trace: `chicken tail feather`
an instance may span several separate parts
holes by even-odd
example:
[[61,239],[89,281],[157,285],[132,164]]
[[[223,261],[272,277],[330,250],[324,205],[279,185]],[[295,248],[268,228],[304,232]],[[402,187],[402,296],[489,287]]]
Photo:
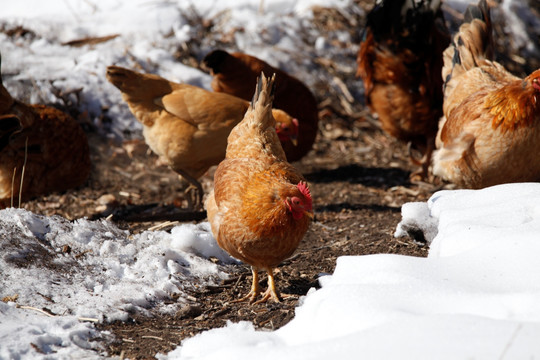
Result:
[[107,80],[120,90],[123,94],[133,100],[139,99],[143,99],[161,96],[172,91],[170,82],[156,75],[150,74],[145,74],[144,76],[132,70],[117,66],[108,66],[106,74]]
[[[275,86],[275,74],[270,77],[266,77],[262,71],[261,74],[257,80],[256,85],[255,93],[242,121],[234,127],[228,137],[227,154],[227,159],[233,156],[240,157],[257,158],[270,155],[276,159],[287,160],[275,129],[276,125],[276,121],[272,113],[272,104],[274,96]],[[246,145],[245,138],[255,138],[260,140]]]
[[363,40],[366,40],[366,33],[368,28],[372,32],[376,42],[387,41],[394,49],[398,43],[416,52],[421,51],[430,43],[431,39],[425,34],[430,34],[430,30],[435,19],[440,11],[441,0],[382,0],[376,4],[367,16],[366,27],[362,36]]
[[267,78],[263,72],[260,73],[262,74],[258,77],[255,92],[251,102],[251,107],[255,108],[257,103],[265,103],[272,102],[274,97],[275,89],[275,74],[273,74],[271,78]]
[[445,51],[443,55],[444,63],[442,74],[444,81],[445,91],[447,86],[453,87],[452,79],[469,70],[480,65],[484,61],[493,59],[493,52],[492,29],[489,10],[486,0],[480,0],[477,5],[472,4],[468,6],[464,16],[464,24],[462,24],[458,32],[454,37],[451,45]]
[[273,76],[268,79],[262,71],[261,74],[258,78],[255,91],[248,112],[251,110],[258,111],[262,111],[264,107],[268,106],[271,108],[274,96],[275,90],[275,74],[271,75]]

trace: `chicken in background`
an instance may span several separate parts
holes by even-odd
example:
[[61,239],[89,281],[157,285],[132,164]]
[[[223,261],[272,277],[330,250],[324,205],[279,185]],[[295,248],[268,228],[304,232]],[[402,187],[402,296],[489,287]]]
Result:
[[433,157],[433,174],[464,188],[481,188],[501,183],[535,181],[540,181],[540,158],[537,154],[540,150],[540,68],[523,79],[511,74],[501,65],[493,60],[492,30],[489,9],[485,0],[481,0],[477,5],[469,5],[465,13],[464,21],[444,55],[444,66],[441,77],[445,80],[444,91],[444,113],[437,138],[437,149]]
[[298,161],[311,150],[318,131],[318,112],[317,101],[309,89],[299,80],[255,57],[238,52],[230,53],[223,50],[214,50],[203,58],[203,65],[210,70],[213,77],[212,88],[217,92],[224,92],[248,100],[252,99],[257,79],[261,72],[268,74],[276,74],[276,94],[273,106],[278,109],[282,109],[295,119],[293,123],[282,123],[276,129],[288,161]]
[[257,304],[271,300],[280,301],[275,286],[273,271],[282,261],[293,254],[308,229],[312,216],[312,200],[308,186],[302,175],[292,166],[286,160],[275,129],[275,122],[271,110],[274,93],[274,77],[268,79],[261,73],[251,105],[244,118],[231,132],[228,139],[226,159],[219,164],[214,176],[214,188],[206,200],[205,204],[212,231],[220,247],[236,258],[252,266],[253,278],[251,291],[238,302],[248,300],[253,303],[260,293],[258,274],[258,270],[265,270],[268,275],[268,288]]
[[21,202],[40,195],[44,195],[57,191],[63,191],[80,186],[88,179],[91,169],[88,140],[80,125],[69,115],[55,108],[42,105],[27,105],[14,99],[4,86],[0,75],[0,208],[11,206],[20,206]]
[[[441,71],[443,62],[442,54],[450,42],[449,36],[440,7],[440,0],[383,0],[377,2],[367,17],[364,39],[360,46],[357,58],[357,74],[363,81],[367,104],[372,112],[377,114],[383,130],[390,135],[398,139],[409,143],[411,161],[422,168],[413,173],[411,177],[427,178],[439,120],[442,115],[442,105],[443,101]],[[423,155],[418,159],[413,154],[415,149]]]
[[[196,209],[202,206],[203,190],[198,179],[212,166],[224,159],[228,136],[233,127],[241,121],[249,106],[248,101],[227,94],[211,92],[196,86],[172,82],[156,75],[140,73],[117,66],[108,66],[107,71],[107,79],[122,92],[122,96],[139,122],[143,124],[143,135],[148,146],[173,170],[195,187],[196,195],[187,198],[191,208]],[[282,110],[274,110],[274,117],[284,123],[290,123],[293,119]]]

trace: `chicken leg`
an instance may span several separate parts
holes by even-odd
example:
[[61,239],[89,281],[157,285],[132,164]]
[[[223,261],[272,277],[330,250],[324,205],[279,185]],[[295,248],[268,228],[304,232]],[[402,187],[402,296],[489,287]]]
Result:
[[245,296],[237,300],[232,301],[232,303],[237,303],[242,302],[248,300],[250,304],[254,302],[260,292],[259,282],[258,269],[252,266],[251,268],[253,277],[252,286],[250,292]]
[[278,294],[276,290],[273,272],[273,268],[268,268],[266,269],[268,276],[268,287],[264,294],[263,295],[262,299],[255,302],[254,304],[258,304],[263,303],[267,301],[271,298],[273,300],[278,303],[280,302],[280,299]]
[[[204,193],[201,183],[195,178],[190,175],[185,171],[181,169],[174,169],[181,177],[189,183],[189,186],[185,189],[185,194],[189,196],[186,198],[189,204],[188,207],[193,210],[200,210],[202,206],[202,201]],[[197,194],[192,194],[194,192]]]
[[268,276],[268,287],[263,296],[261,300],[255,301],[258,296],[260,292],[259,281],[258,269],[252,266],[252,273],[253,277],[252,286],[250,292],[245,296],[240,299],[232,301],[234,303],[242,302],[248,300],[250,304],[259,304],[267,302],[270,298],[279,303],[280,299],[278,294],[276,290],[274,277],[273,272],[273,268],[268,268],[266,269]]

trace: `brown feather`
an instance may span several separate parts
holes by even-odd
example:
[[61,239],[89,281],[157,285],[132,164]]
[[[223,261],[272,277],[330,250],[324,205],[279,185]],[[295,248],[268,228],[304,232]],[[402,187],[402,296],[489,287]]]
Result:
[[219,245],[233,256],[251,265],[255,268],[270,270],[292,254],[305,234],[310,223],[310,217],[303,213],[296,219],[289,206],[289,201],[296,198],[303,202],[306,211],[311,213],[312,199],[306,184],[298,185],[305,180],[293,166],[287,163],[274,127],[275,123],[271,111],[273,78],[268,80],[261,74],[262,81],[256,91],[253,103],[242,121],[231,131],[228,142],[226,159],[219,164],[214,176],[214,189],[209,195],[205,204],[212,231]]
[[493,129],[499,128],[502,133],[509,131],[515,130],[520,127],[531,127],[535,118],[535,113],[539,108],[537,105],[537,91],[525,81],[516,81],[509,84],[488,94],[486,98],[485,106],[491,115],[493,115],[492,126]]
[[213,76],[212,85],[214,91],[227,93],[250,101],[255,91],[256,78],[263,72],[267,77],[276,74],[275,87],[275,100],[272,105],[276,108],[283,110],[292,117],[298,119],[298,143],[295,147],[290,140],[282,141],[282,146],[286,154],[288,161],[296,161],[302,158],[311,150],[318,131],[318,112],[317,101],[311,92],[301,81],[281,70],[253,56],[241,53],[228,53],[222,50],[215,50],[207,55],[203,61],[205,66],[210,69]]
[[[22,181],[22,199],[24,200],[56,191],[64,191],[81,185],[88,179],[91,169],[88,141],[85,134],[79,124],[69,115],[57,109],[42,105],[26,105],[15,100],[12,107],[8,109],[8,118],[15,118],[20,121],[19,126],[6,136],[4,145],[0,152],[0,207],[10,205],[12,198],[16,199],[13,205],[18,205],[20,186]],[[21,177],[24,165],[24,178]]]
[[[223,93],[215,93],[192,85],[176,83],[152,74],[144,74],[116,66],[110,66],[107,70],[107,79],[120,90],[132,113],[144,126],[143,134],[149,147],[169,165],[173,170],[196,179],[200,178],[211,166],[216,165],[224,158],[229,134],[233,127],[241,121],[249,106],[249,102],[234,96]],[[280,112],[279,117],[285,121],[293,120],[286,113]]]
[[383,130],[393,137],[406,142],[410,142],[426,156],[422,163],[422,171],[418,172],[422,177],[426,175],[437,129],[438,121],[442,113],[442,80],[440,76],[443,62],[442,57],[443,51],[449,43],[449,36],[439,7],[432,8],[429,1],[414,6],[403,0],[386,0],[377,3],[368,16],[364,37],[357,56],[357,75],[363,80],[366,102],[371,111],[377,114]]
[[510,73],[501,65],[488,59],[491,49],[491,30],[486,1],[482,0],[477,6],[471,5],[472,9],[469,14],[476,14],[476,18],[465,17],[470,21],[462,25],[454,38],[453,45],[445,52],[454,55],[445,57],[445,68],[448,75],[445,90],[444,117],[441,121],[437,141],[437,148],[433,157],[433,173],[462,187],[479,188],[509,182],[540,181],[540,158],[536,155],[540,149],[540,105],[538,101],[540,90],[538,83],[540,76],[539,69],[524,79],[520,79]]

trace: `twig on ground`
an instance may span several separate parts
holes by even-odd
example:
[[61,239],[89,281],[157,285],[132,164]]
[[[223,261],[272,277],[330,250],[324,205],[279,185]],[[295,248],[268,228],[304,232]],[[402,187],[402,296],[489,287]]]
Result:
[[143,338],[154,339],[156,340],[163,341],[164,339],[160,337],[156,336],[148,335],[144,335],[140,337]]
[[81,317],[79,317],[78,320],[81,321],[93,322],[95,323],[99,322],[99,319],[95,318]]
[[23,166],[21,176],[19,194],[19,202],[18,206],[19,208],[21,207],[22,199],[22,193],[24,177],[26,167],[28,151],[28,137],[26,137],[25,144],[25,154]]
[[35,307],[22,305],[16,305],[17,308],[32,310],[39,312],[47,316],[52,317],[56,317],[57,315],[51,313],[41,309]]
[[158,224],[155,225],[149,228],[148,227],[148,231],[154,231],[161,230],[167,227],[171,226],[175,226],[181,223],[178,221],[165,221],[165,222]]

